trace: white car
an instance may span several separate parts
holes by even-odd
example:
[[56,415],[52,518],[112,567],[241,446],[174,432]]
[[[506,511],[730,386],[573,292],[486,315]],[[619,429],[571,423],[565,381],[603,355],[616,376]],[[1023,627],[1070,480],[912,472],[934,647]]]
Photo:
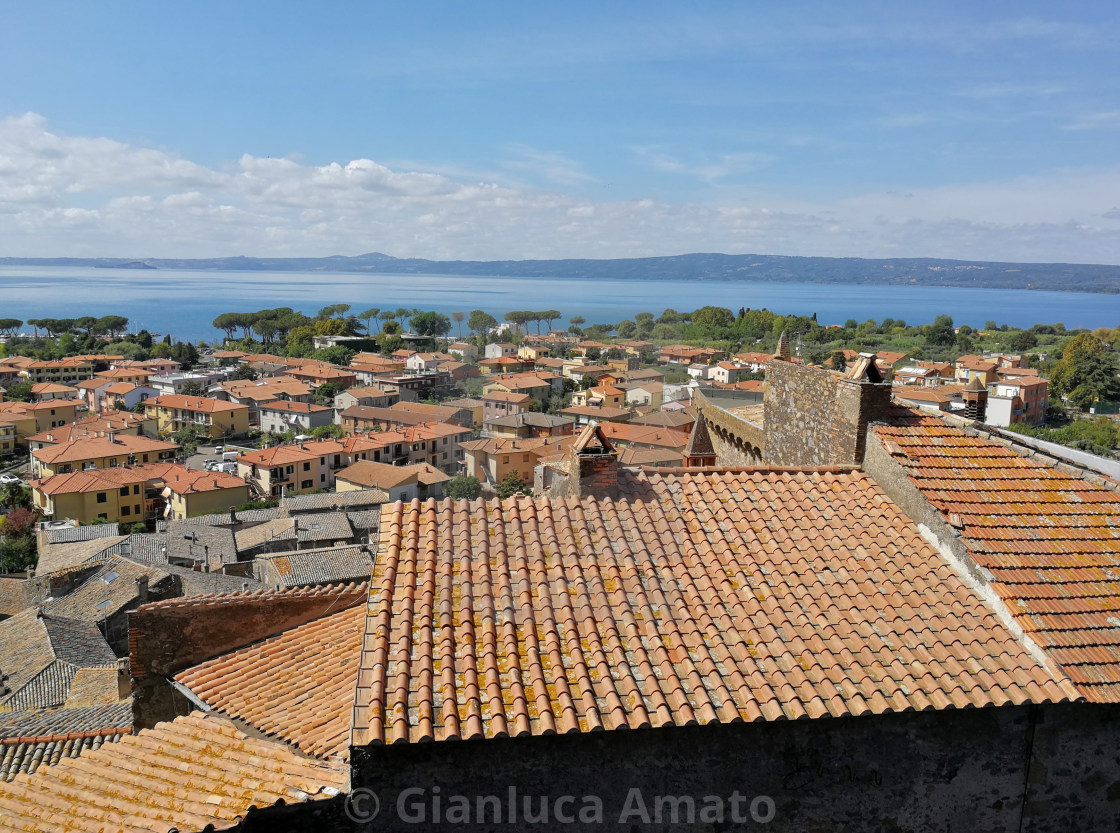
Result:
[[4,474],[0,476],[0,486],[4,486],[8,485],[21,483],[20,478],[12,474]]

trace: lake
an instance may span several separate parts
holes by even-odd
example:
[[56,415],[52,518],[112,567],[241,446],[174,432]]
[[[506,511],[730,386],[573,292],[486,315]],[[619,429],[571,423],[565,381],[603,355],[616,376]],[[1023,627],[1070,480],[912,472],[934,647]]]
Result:
[[956,323],[982,327],[987,320],[1015,326],[1061,322],[1070,328],[1120,326],[1120,295],[972,288],[770,283],[737,281],[654,281],[520,278],[441,275],[374,275],[350,273],[100,269],[75,267],[0,267],[0,318],[72,318],[88,315],[122,314],[135,326],[183,340],[213,340],[219,333],[210,324],[220,313],[286,306],[311,314],[329,303],[350,303],[354,313],[371,307],[432,309],[446,314],[482,308],[500,320],[511,309],[556,309],[562,311],[564,327],[569,316],[582,315],[590,323],[616,323],[645,310],[658,315],[665,309],[690,310],[709,304],[732,308],[766,308],[782,314],[817,314],[820,324],[841,323],[848,319],[900,319],[912,324],[930,322],[940,313],[950,314]]

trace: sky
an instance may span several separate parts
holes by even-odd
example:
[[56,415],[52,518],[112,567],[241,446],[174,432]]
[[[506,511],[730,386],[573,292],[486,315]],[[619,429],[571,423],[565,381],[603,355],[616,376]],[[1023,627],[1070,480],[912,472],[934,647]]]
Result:
[[582,2],[234,3],[91,3],[12,0],[0,28],[0,257],[164,257],[356,255],[367,252],[438,259],[614,258],[710,252],[859,257],[915,257],[1120,264],[1120,3],[1089,3]]

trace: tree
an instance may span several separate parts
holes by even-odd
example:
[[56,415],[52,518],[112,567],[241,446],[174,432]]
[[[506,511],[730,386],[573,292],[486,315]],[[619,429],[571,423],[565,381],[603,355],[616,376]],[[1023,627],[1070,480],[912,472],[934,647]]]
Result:
[[5,398],[12,401],[30,402],[32,394],[32,384],[29,382],[21,382],[12,385],[6,389]]
[[339,303],[326,306],[319,311],[316,317],[322,319],[337,317],[342,318],[352,307],[348,304]]
[[711,330],[729,326],[734,322],[735,317],[731,310],[721,307],[708,305],[693,312],[692,319],[693,324],[706,330]]
[[410,318],[410,323],[414,332],[420,335],[436,337],[443,337],[451,329],[451,321],[447,316],[440,313],[430,311],[416,313]]
[[258,373],[247,364],[240,364],[234,370],[231,376],[231,380],[248,380],[253,381],[258,378]]
[[319,440],[332,438],[337,439],[341,439],[344,435],[343,429],[340,425],[332,424],[315,427],[311,432],[311,435],[314,439]]
[[1026,352],[1038,346],[1038,339],[1036,335],[1029,330],[1024,330],[1016,333],[1009,338],[1007,344],[1008,349],[1018,353]]
[[0,318],[0,334],[9,337],[13,337],[23,325],[24,321],[14,318]]
[[1117,375],[1117,363],[1115,354],[1108,352],[1100,339],[1090,333],[1082,333],[1070,339],[1065,346],[1062,359],[1057,363],[1051,376],[1051,382],[1057,392],[1066,395],[1070,404],[1084,411],[1088,410],[1098,401],[1120,401],[1120,379]]
[[36,539],[34,535],[24,535],[16,537],[8,537],[0,541],[0,572],[7,573],[21,572],[35,566],[37,562],[37,550]]
[[32,490],[27,486],[21,483],[13,483],[0,487],[0,507],[8,509],[13,509],[17,508],[26,509],[31,509],[33,501],[32,496]]
[[92,329],[95,334],[103,334],[112,337],[118,336],[126,331],[128,327],[129,320],[125,317],[117,315],[110,315],[101,317],[97,320]]
[[[366,330],[368,336],[370,333],[370,322],[377,319],[381,311],[379,308],[370,308],[358,314],[358,318],[366,322]],[[380,325],[378,325],[378,329],[380,332]]]
[[450,498],[457,500],[470,500],[477,499],[481,494],[481,484],[478,478],[465,476],[457,476],[449,481],[447,485],[447,493]]
[[180,394],[184,396],[202,396],[204,393],[201,383],[192,380],[184,383],[180,389]]
[[197,453],[198,447],[203,440],[208,440],[209,436],[203,427],[198,425],[186,425],[171,434],[171,439],[181,447],[180,453],[181,457],[189,457]]
[[458,338],[462,340],[462,324],[465,319],[465,315],[462,311],[457,311],[452,313],[451,319],[456,323],[457,327]]
[[847,368],[847,361],[843,352],[838,350],[833,352],[830,361],[832,370],[843,371]]
[[518,472],[514,470],[509,472],[505,478],[496,488],[497,497],[504,499],[519,493],[531,496],[532,490],[529,484],[522,478]]
[[928,345],[945,347],[953,345],[956,339],[953,321],[950,316],[942,314],[937,316],[932,324],[925,326],[925,340]]
[[484,334],[491,328],[497,325],[497,319],[485,311],[476,309],[471,312],[468,319],[468,328],[473,332],[477,334]]
[[350,362],[355,354],[353,350],[340,344],[335,344],[330,347],[314,352],[314,358],[332,364],[340,366],[348,366]]
[[582,316],[575,316],[569,319],[569,324],[576,327],[580,327],[586,323],[586,319]]
[[326,406],[333,406],[335,397],[343,390],[339,386],[333,383],[325,383],[314,390],[313,396],[315,403]]
[[553,322],[554,321],[562,317],[561,311],[549,309],[551,310],[545,310],[538,313],[547,324],[549,332],[551,331]]

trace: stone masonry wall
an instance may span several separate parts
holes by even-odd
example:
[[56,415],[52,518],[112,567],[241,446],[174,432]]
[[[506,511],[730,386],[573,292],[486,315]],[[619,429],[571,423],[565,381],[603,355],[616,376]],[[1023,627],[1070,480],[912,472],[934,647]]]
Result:
[[[839,377],[826,370],[775,360],[767,365],[765,402],[766,462],[775,465],[822,465],[851,461],[834,459],[834,453],[844,445],[834,433],[833,423]],[[849,410],[852,406],[845,397],[844,408]]]

